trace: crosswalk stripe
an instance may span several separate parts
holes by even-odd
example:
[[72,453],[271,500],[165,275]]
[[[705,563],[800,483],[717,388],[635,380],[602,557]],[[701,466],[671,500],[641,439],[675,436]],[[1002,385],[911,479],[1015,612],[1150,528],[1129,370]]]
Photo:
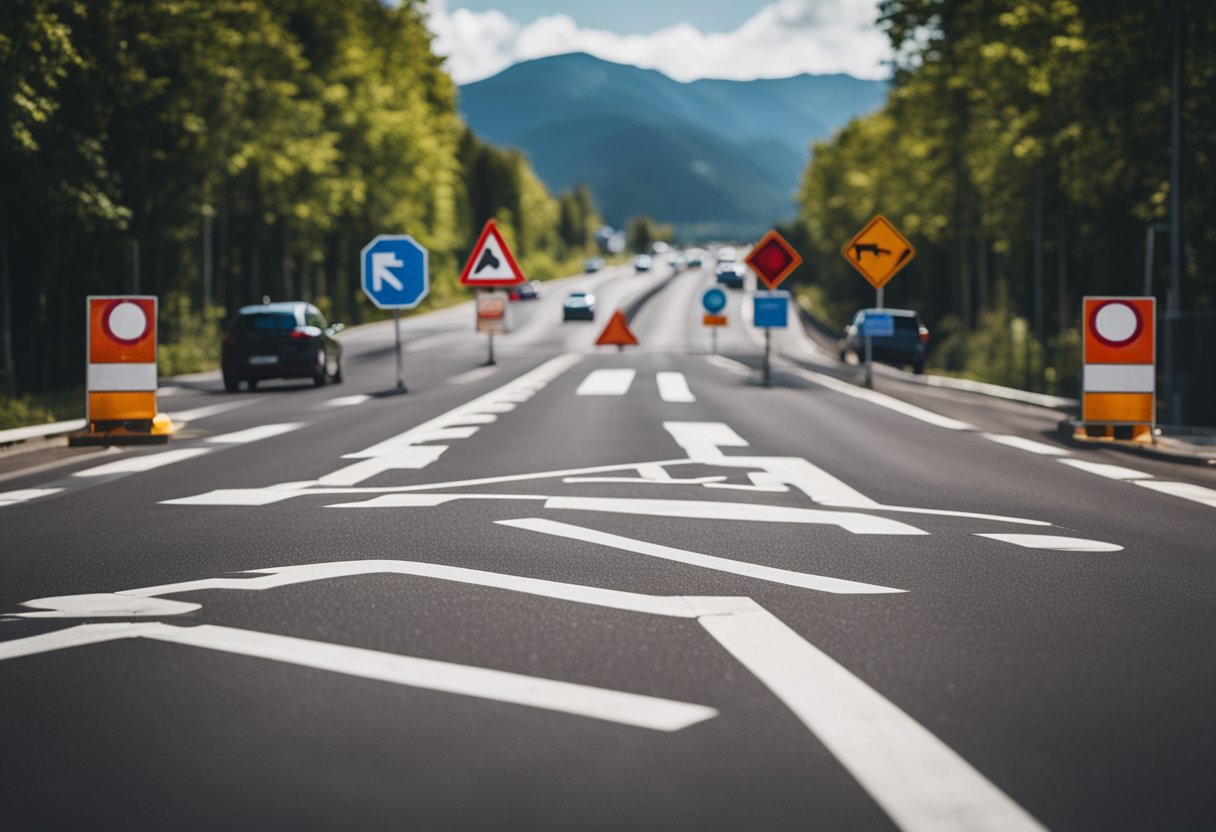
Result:
[[686,378],[682,372],[659,372],[656,377],[660,395],[663,401],[678,403],[692,403],[696,400],[689,388]]
[[636,375],[636,369],[598,369],[591,372],[583,381],[577,389],[576,393],[580,396],[621,396],[627,393]]

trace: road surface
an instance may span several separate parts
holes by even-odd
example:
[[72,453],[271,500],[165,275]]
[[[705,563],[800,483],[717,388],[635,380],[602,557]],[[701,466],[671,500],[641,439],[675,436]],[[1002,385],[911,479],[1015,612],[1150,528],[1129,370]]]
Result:
[[[346,332],[346,383],[319,388],[285,381],[226,395],[217,374],[168,383],[160,403],[183,426],[167,447],[95,451],[8,469],[0,483],[0,749],[0,826],[9,829],[903,829],[908,830],[1209,828],[1215,816],[1216,473],[1206,469],[1059,443],[1054,411],[962,393],[916,388],[882,376],[872,393],[798,329],[778,334],[773,388],[758,385],[759,339],[748,323],[745,292],[731,292],[717,355],[711,355],[697,298],[713,279],[706,270],[641,275],[616,267],[549,285],[539,301],[513,304],[514,333],[499,339],[493,368],[467,305],[404,321],[406,394],[396,393],[391,324]],[[621,352],[592,345],[610,310],[643,302],[631,321],[641,346]],[[570,289],[592,289],[600,299],[597,323],[561,323],[561,297]]]

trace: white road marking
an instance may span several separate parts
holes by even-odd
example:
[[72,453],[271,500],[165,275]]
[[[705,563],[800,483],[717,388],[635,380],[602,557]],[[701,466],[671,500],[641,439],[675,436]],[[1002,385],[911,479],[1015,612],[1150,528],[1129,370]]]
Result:
[[470,401],[398,435],[358,452],[345,455],[348,459],[367,460],[346,467],[321,478],[323,484],[352,485],[386,471],[398,469],[421,469],[434,462],[449,446],[445,444],[427,444],[471,437],[489,418],[513,410],[518,404],[527,401],[555,378],[582,359],[579,354],[566,354],[552,359],[501,387]]
[[725,423],[717,422],[683,422],[669,421],[663,423],[663,427],[686,453],[689,459],[695,461],[718,462],[724,455],[720,449],[724,447],[746,447],[750,444]]
[[31,489],[23,489],[4,492],[0,492],[0,507],[4,507],[42,498],[48,496],[62,492],[64,488],[35,488]]
[[45,635],[0,644],[0,659],[127,638],[139,638],[185,645],[279,662],[422,689],[439,691],[554,711],[664,732],[677,731],[716,716],[718,712],[711,707],[495,670],[286,636],[214,625],[183,627],[157,622],[140,622],[124,624],[86,624]]
[[215,444],[244,444],[285,434],[305,426],[305,423],[279,423],[263,425],[236,432],[209,437],[204,441]]
[[863,388],[841,381],[830,376],[794,367],[794,372],[811,381],[840,393],[864,400],[921,421],[946,429],[963,431],[976,429],[971,424],[932,412],[885,394]]
[[1109,552],[1122,551],[1124,547],[1120,545],[1087,539],[1060,536],[1029,534],[1010,534],[978,533],[974,536],[987,538],[1027,548],[1080,552]]
[[196,421],[248,405],[261,400],[260,398],[224,402],[192,409],[167,413],[174,424],[179,427],[185,424]]
[[991,441],[1021,450],[1040,455],[1053,456],[1068,456],[1070,452],[1062,448],[1013,435],[1006,435],[987,433],[982,433],[983,437]]
[[900,828],[907,831],[966,832],[973,830],[1043,830],[1041,825],[952,749],[884,697],[750,599],[751,609],[739,609],[731,614],[714,614],[723,599],[704,599],[708,602],[699,621],[705,630],[769,688],[831,752]]
[[867,535],[927,535],[925,531],[898,521],[850,512],[838,512],[757,504],[710,501],[575,497],[550,497],[545,504],[545,509],[589,511],[664,517],[676,517],[709,520],[830,525],[837,526],[854,534]]
[[576,390],[577,396],[621,396],[627,393],[636,375],[636,369],[598,369],[591,372],[583,381]]
[[707,362],[715,366],[741,376],[750,376],[753,370],[745,364],[719,355],[709,355],[704,357]]
[[156,391],[158,397],[165,397],[179,395],[183,393],[192,392],[190,388],[186,388],[178,386],[159,386]]
[[212,448],[183,448],[157,453],[130,457],[95,467],[74,472],[73,476],[84,478],[144,472],[210,453]]
[[[1051,522],[1016,517],[973,512],[899,506],[882,505],[875,503],[864,507],[872,511],[883,511],[984,520],[1024,525],[1043,526],[1052,526]],[[817,500],[823,506],[857,507],[853,501],[849,500],[839,501],[829,498]]]
[[499,368],[496,366],[485,366],[476,368],[461,374],[452,377],[447,380],[447,384],[463,384],[475,382],[489,377],[497,372]]
[[320,407],[346,407],[358,405],[370,400],[371,396],[364,394],[356,394],[332,399],[321,404]]
[[[550,598],[682,619],[695,618],[708,634],[760,680],[816,735],[901,829],[958,832],[974,829],[1041,830],[1040,825],[938,738],[751,599],[743,597],[654,596],[484,572],[435,564],[395,561],[353,561],[257,570],[259,577],[212,579],[131,590],[124,594],[145,597],[215,588],[257,590],[316,580],[385,572],[434,578],[528,593]],[[205,646],[220,650],[244,645],[245,631],[228,631],[221,640],[202,627],[180,628],[155,622],[82,625],[66,630],[0,643],[0,660],[70,647],[132,637],[162,637],[167,629],[176,641],[188,640],[192,632],[205,630]],[[286,661],[296,661],[301,648],[311,650],[312,642],[292,643]],[[277,652],[289,644],[272,635],[270,644],[253,648]],[[343,654],[333,664],[350,660]]]
[[1126,480],[1149,479],[1152,475],[1147,473],[1117,465],[1092,462],[1087,460],[1069,459],[1060,459],[1059,462],[1082,471],[1111,479]]
[[1144,479],[1135,481],[1136,485],[1162,493],[1194,501],[1216,509],[1216,490],[1202,486],[1182,482],[1162,481]]
[[656,378],[660,396],[663,401],[675,403],[692,403],[696,400],[689,388],[686,378],[683,373],[675,372],[657,372]]
[[901,593],[905,590],[798,572],[702,554],[620,536],[578,526],[537,518],[524,518],[512,520],[495,521],[500,525],[591,543],[704,568],[786,585],[836,594],[868,594]]

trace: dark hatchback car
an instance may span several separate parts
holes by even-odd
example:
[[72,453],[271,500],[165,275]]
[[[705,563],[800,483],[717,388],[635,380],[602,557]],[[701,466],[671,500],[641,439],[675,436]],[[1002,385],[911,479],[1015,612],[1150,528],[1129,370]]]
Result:
[[329,325],[316,307],[305,302],[291,301],[242,307],[222,337],[222,371],[225,390],[235,392],[242,381],[246,382],[249,389],[254,390],[260,380],[270,379],[310,378],[317,387],[329,381],[342,382],[342,346],[333,336],[343,328],[342,324]]
[[852,352],[860,362],[865,360],[865,337],[863,333],[863,325],[867,315],[889,315],[894,325],[892,335],[871,335],[873,360],[894,365],[911,365],[915,374],[923,373],[926,348],[930,332],[921,322],[916,311],[904,309],[863,309],[858,311],[846,329],[839,345],[839,354],[842,361]]

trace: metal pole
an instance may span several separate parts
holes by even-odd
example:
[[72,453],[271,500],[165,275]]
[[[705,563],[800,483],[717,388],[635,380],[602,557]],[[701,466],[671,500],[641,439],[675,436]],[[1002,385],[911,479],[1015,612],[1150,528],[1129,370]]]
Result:
[[488,358],[485,366],[493,366],[496,364],[494,350],[494,334],[491,330],[488,334]]
[[1182,423],[1181,396],[1178,388],[1175,349],[1175,329],[1180,309],[1180,279],[1182,267],[1181,197],[1181,101],[1183,34],[1184,34],[1182,0],[1173,0],[1173,37],[1170,132],[1171,137],[1170,186],[1170,280],[1166,301],[1165,331],[1164,335],[1166,402],[1169,423],[1176,425]]
[[716,326],[711,327],[711,353],[716,356],[718,354],[717,341],[717,335],[718,327]]
[[[867,330],[865,337],[865,386],[868,388],[873,388],[872,354],[872,337]],[[876,290],[876,310],[883,310],[884,295],[884,291],[881,287]]]
[[213,270],[212,259],[212,210],[210,205],[206,205],[203,212],[202,249],[202,288],[203,292],[202,307],[205,321],[211,303]]
[[771,368],[770,359],[771,337],[771,328],[765,327],[765,348],[763,364],[763,383],[765,387],[771,387]]
[[1144,283],[1143,296],[1149,296],[1152,294],[1152,281],[1153,265],[1155,250],[1155,224],[1150,223],[1146,228],[1146,252],[1144,274]]
[[406,390],[405,386],[403,372],[403,365],[402,346],[400,328],[400,309],[393,309],[396,352],[396,387],[401,390]]

